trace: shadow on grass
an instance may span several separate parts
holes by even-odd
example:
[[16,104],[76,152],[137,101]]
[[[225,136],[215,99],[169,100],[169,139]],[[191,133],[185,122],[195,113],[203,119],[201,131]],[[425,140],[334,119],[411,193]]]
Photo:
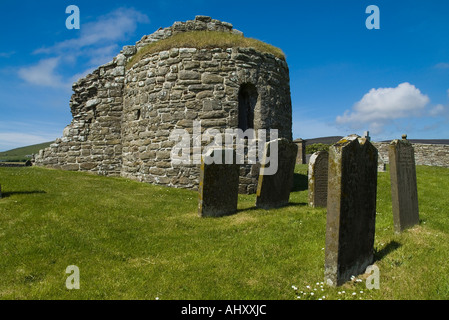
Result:
[[288,204],[283,206],[267,209],[256,207],[255,205],[251,207],[247,208],[241,208],[236,211],[236,214],[240,212],[250,211],[257,210],[266,210],[264,211],[276,210],[290,207],[301,206],[305,206],[308,204],[306,203],[301,203],[303,202],[297,203],[289,202]]
[[375,250],[374,255],[374,261],[379,261],[381,260],[390,253],[395,250],[402,246],[401,245],[401,244],[395,241],[392,241],[386,245],[383,249],[379,250],[380,251]]
[[38,194],[46,194],[46,192],[41,190],[37,190],[33,191],[25,191],[7,192],[2,192],[2,197],[5,198],[14,195],[21,195]]
[[308,179],[307,175],[300,174],[298,173],[294,173],[293,182],[292,192],[303,191],[308,189]]

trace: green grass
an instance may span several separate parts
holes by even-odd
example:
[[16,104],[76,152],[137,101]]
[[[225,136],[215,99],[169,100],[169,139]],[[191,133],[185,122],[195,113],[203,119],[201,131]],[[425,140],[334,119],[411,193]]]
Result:
[[33,154],[37,154],[40,150],[49,146],[54,142],[45,142],[47,143],[38,144],[19,148],[13,149],[8,151],[0,152],[0,161],[11,162],[25,162],[31,158],[26,156]]
[[127,64],[127,69],[129,69],[147,55],[158,52],[168,50],[172,48],[190,48],[205,49],[220,48],[224,49],[236,47],[249,48],[253,48],[262,52],[270,53],[281,59],[285,60],[285,56],[281,49],[280,49],[256,39],[251,38],[247,38],[241,35],[233,34],[225,32],[211,31],[190,31],[176,34],[168,38],[147,45],[138,51]]
[[[312,209],[307,206],[307,165],[299,165],[296,169],[294,189],[289,206],[280,209],[267,211],[254,208],[255,195],[239,195],[239,212],[234,215],[216,219],[210,218],[202,219],[197,216],[197,193],[189,190],[166,188],[136,182],[121,178],[108,178],[77,172],[68,172],[33,167],[25,168],[0,168],[0,181],[4,198],[0,199],[0,299],[7,299],[172,299],[297,299],[298,294],[304,299],[378,299],[449,299],[449,221],[447,217],[449,178],[449,169],[417,166],[421,225],[398,235],[394,234],[388,173],[379,173],[375,248],[376,252],[376,264],[380,270],[380,290],[367,290],[364,282],[355,281],[338,288],[321,287],[324,275],[324,254],[326,215],[326,209]],[[68,265],[77,265],[80,271],[80,290],[69,290],[64,286],[68,276],[65,272]]]

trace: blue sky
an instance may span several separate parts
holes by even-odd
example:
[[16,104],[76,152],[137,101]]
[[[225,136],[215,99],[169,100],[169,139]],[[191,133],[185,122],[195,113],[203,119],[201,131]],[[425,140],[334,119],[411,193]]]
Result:
[[[0,37],[0,151],[52,140],[62,136],[62,131],[72,120],[69,105],[72,83],[98,66],[111,60],[126,45],[133,44],[144,35],[153,33],[160,27],[172,26],[173,22],[191,20],[197,15],[205,15],[231,23],[248,37],[256,38],[281,48],[285,52],[290,70],[290,81],[293,111],[293,137],[305,139],[333,135],[361,134],[368,129],[373,140],[396,139],[406,132],[411,139],[449,139],[449,1],[437,0],[424,1],[404,0],[363,0],[267,1],[263,0],[235,1],[194,0],[110,1],[25,1],[2,1],[0,5],[1,32]],[[80,10],[81,24],[79,30],[68,30],[64,24],[68,16],[65,12],[67,5],[77,5]],[[380,11],[380,29],[367,30],[365,22],[370,15],[365,12],[368,5],[377,5]]]

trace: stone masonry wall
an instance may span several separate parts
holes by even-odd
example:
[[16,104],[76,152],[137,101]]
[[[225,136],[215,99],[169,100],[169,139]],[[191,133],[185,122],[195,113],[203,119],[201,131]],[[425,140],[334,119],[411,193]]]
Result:
[[[415,154],[415,159],[416,165],[436,166],[445,167],[449,168],[449,145],[429,144],[421,144],[413,143],[414,150]],[[385,163],[389,163],[388,149],[389,143],[387,142],[373,142],[373,144],[378,150],[380,155]]]
[[[252,49],[237,48],[200,50],[191,48],[178,48],[153,54],[139,62],[127,71],[125,65],[137,51],[146,45],[169,37],[177,33],[198,30],[218,31],[244,35],[230,24],[198,15],[194,20],[174,23],[171,27],[161,28],[152,34],[145,36],[133,46],[125,46],[111,62],[100,67],[74,84],[70,106],[73,117],[71,124],[64,129],[63,136],[48,148],[41,150],[35,161],[36,165],[59,169],[90,172],[103,175],[122,176],[142,181],[164,185],[197,189],[199,171],[197,165],[174,167],[170,164],[169,154],[174,142],[168,139],[170,130],[177,128],[191,128],[193,120],[201,120],[202,128],[236,128],[238,119],[238,95],[241,85],[250,84],[257,89],[257,104],[254,113],[254,128],[279,128],[279,137],[291,139],[291,105],[288,68],[286,62],[271,55],[258,52]],[[258,173],[258,166],[241,166],[240,192],[254,192]]]
[[[175,142],[168,139],[172,129],[186,129],[191,133],[194,120],[200,120],[202,129],[217,128],[222,134],[226,128],[237,128],[239,108],[238,95],[242,85],[252,85],[256,88],[258,97],[254,112],[254,129],[279,129],[279,137],[291,139],[291,104],[287,63],[271,55],[244,48],[214,49],[174,48],[168,51],[164,51],[150,55],[128,71],[125,82],[124,106],[122,128],[123,150],[123,159],[122,176],[157,184],[197,188],[199,175],[199,167],[191,165],[173,166],[170,162],[170,152]],[[255,192],[258,171],[249,166],[241,169],[241,192]]]

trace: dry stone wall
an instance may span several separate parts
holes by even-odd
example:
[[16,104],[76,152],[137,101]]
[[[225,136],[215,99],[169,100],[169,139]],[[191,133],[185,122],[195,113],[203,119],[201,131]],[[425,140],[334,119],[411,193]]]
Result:
[[[71,124],[64,129],[63,136],[48,148],[40,151],[35,161],[36,165],[68,170],[87,171],[103,175],[122,176],[140,181],[169,186],[197,189],[199,181],[199,164],[172,165],[169,155],[176,141],[168,139],[173,129],[185,129],[191,133],[194,121],[200,121],[202,130],[214,128],[223,133],[226,128],[238,128],[242,104],[249,103],[252,107],[253,117],[251,127],[255,129],[279,129],[279,138],[292,139],[292,116],[288,68],[287,63],[271,54],[260,52],[250,48],[215,48],[207,49],[185,48],[174,48],[148,55],[128,70],[124,67],[134,54],[146,45],[169,37],[177,33],[198,30],[219,31],[243,35],[230,24],[202,16],[197,16],[194,21],[176,22],[171,27],[160,29],[151,35],[145,36],[133,46],[125,46],[118,56],[73,85],[74,93],[70,102],[73,119]],[[258,165],[247,165],[241,167],[239,192],[252,193],[256,191],[259,169]]]
[[[437,144],[424,144],[412,143],[415,154],[415,161],[416,165],[436,166],[445,167],[449,168],[449,145]],[[388,164],[389,162],[389,142],[374,142],[372,143],[378,150],[379,154],[385,163]]]

